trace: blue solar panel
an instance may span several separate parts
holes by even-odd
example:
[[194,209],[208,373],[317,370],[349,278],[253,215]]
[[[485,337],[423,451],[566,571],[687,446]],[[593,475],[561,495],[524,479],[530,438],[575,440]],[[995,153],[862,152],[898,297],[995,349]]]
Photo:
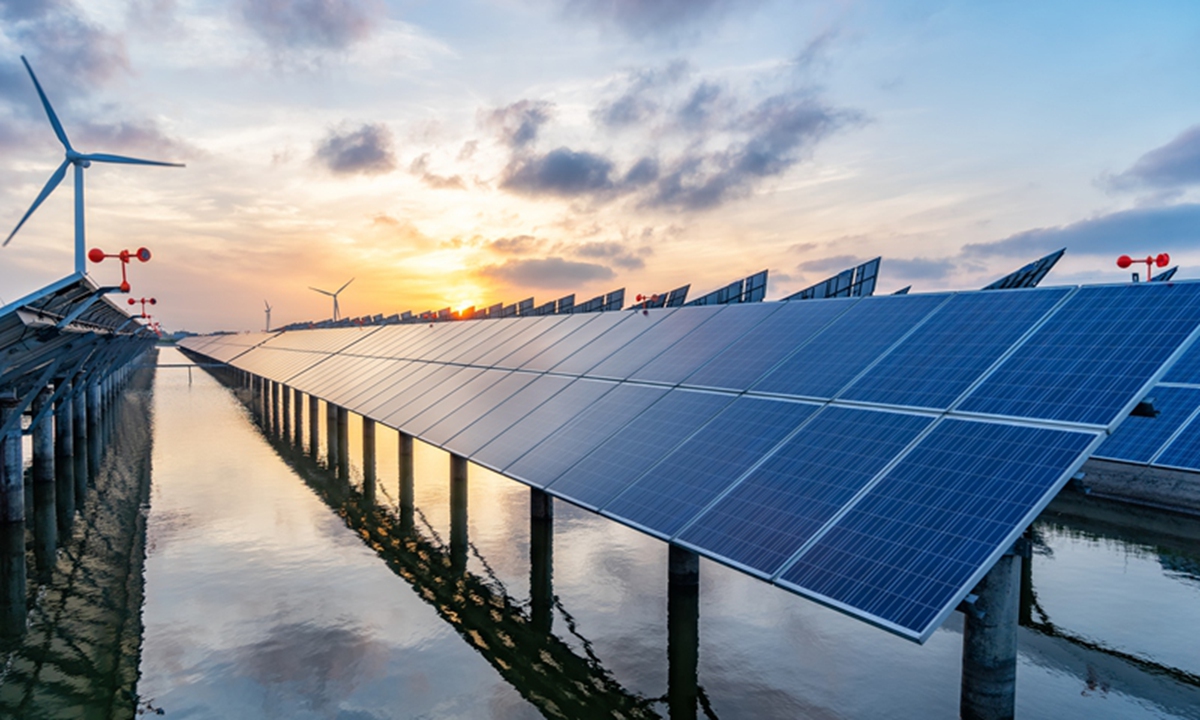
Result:
[[822,398],[834,397],[844,386],[912,328],[948,299],[948,295],[908,295],[863,298],[844,314],[814,337],[809,344],[782,362],[752,388],[757,391]]
[[462,385],[483,372],[481,369],[448,366],[443,368],[446,372],[430,374],[420,383],[397,396],[400,405],[383,417],[384,423],[407,431],[406,425],[416,416],[433,406]]
[[531,377],[533,381],[502,402],[492,407],[483,415],[469,425],[458,425],[460,431],[444,443],[445,448],[465,457],[473,456],[486,444],[567,387],[573,381],[568,378],[544,375],[536,376],[522,373],[515,376]]
[[508,399],[535,379],[537,375],[530,373],[504,373],[492,369],[491,373],[504,375],[500,379],[445,416],[437,422],[421,432],[422,440],[440,446],[445,445],[446,441]]
[[656,358],[632,374],[631,379],[676,384],[680,382],[702,365],[726,348],[737,343],[739,338],[784,306],[782,303],[754,303],[741,305],[732,305],[686,335]]
[[[528,370],[548,371],[568,358],[584,346],[613,329],[618,324],[628,321],[643,329],[647,326],[631,313],[604,312],[586,315],[590,320],[584,324],[572,323],[572,333],[522,364],[520,368]],[[601,358],[593,358],[593,363],[599,362]]]
[[[494,469],[503,470],[543,440],[586,410],[603,395],[618,386],[614,383],[547,376],[546,379],[563,380],[571,384],[524,417],[511,417],[511,426],[478,450],[473,456],[474,460]],[[492,423],[500,423],[499,419],[492,417],[499,409],[483,420]],[[464,434],[474,432],[469,428]],[[459,442],[456,437],[451,444]]]
[[603,508],[605,513],[636,524],[655,534],[668,539],[787,435],[820,407],[814,404],[742,396],[738,398],[707,425],[668,455],[622,494]]
[[574,332],[602,315],[601,313],[596,313],[566,318],[555,318],[561,320],[545,331],[532,338],[501,359],[495,364],[499,367],[514,368],[522,367],[533,358],[543,352],[552,348]]
[[1200,323],[1200,283],[1139,283],[1127,285],[1081,288],[957,408],[964,411],[1049,419],[1108,426],[1122,415],[1136,390],[1146,384]]
[[1070,292],[1069,288],[993,293],[961,293],[954,296],[930,318],[841,394],[841,398],[874,403],[947,408],[1012,346]]
[[416,393],[424,392],[442,377],[453,373],[457,368],[440,365],[411,362],[408,366],[402,369],[393,376],[381,382],[374,393],[359,401],[362,414],[382,420],[409,400],[413,399]]
[[945,419],[865,495],[780,577],[781,584],[848,606],[877,619],[898,632],[923,640],[980,578],[992,561],[1012,543],[1082,460],[1081,456],[1095,440],[1096,434]]
[[[602,378],[625,379],[640,368],[658,357],[672,345],[703,323],[730,307],[722,305],[696,308],[672,312],[648,332],[641,334],[634,340],[617,349],[606,359],[588,371],[588,375]],[[604,343],[604,336],[598,342]]]
[[849,299],[815,303],[779,303],[779,309],[770,322],[757,325],[689,376],[683,383],[690,386],[743,390],[750,387],[776,364],[789,355],[828,324],[851,308],[859,300]]
[[518,350],[530,342],[536,342],[537,338],[555,326],[570,320],[568,316],[542,316],[507,320],[503,323],[509,326],[509,332],[462,354],[456,361],[467,364],[474,364],[487,366],[494,365],[513,352]]
[[507,474],[536,487],[543,487],[552,482],[589,452],[638,415],[667,391],[661,388],[623,384],[617,386],[503,470]]
[[673,389],[643,413],[629,420],[620,430],[550,484],[547,491],[565,497],[576,503],[595,508],[601,507],[630,485],[648,469],[712,418],[735,398],[731,395]]
[[622,347],[632,342],[639,341],[642,337],[656,328],[660,323],[674,314],[677,309],[666,309],[630,313],[628,321],[617,324],[612,329],[583,346],[564,360],[552,368],[551,372],[579,375],[589,371]]
[[813,420],[678,536],[681,540],[707,553],[727,559],[765,575],[771,575],[933,421],[931,417],[829,406],[820,412]]
[[[1192,470],[1200,470],[1200,423],[1193,419],[1179,434],[1153,461],[1155,466],[1164,466]],[[1153,393],[1158,394],[1158,387]]]
[[1147,396],[1154,398],[1154,407],[1161,412],[1158,417],[1152,418],[1129,416],[1095,452],[1093,456],[1138,463],[1149,463],[1174,432],[1187,420],[1200,404],[1200,389],[1162,386],[1158,385]]
[[460,373],[449,383],[454,387],[449,387],[447,392],[431,402],[415,401],[425,405],[424,409],[409,416],[406,420],[400,421],[406,432],[423,438],[429,428],[490,388],[507,375],[508,371],[490,370],[472,371]]
[[1191,346],[1167,372],[1163,378],[1163,382],[1170,382],[1200,385],[1200,341]]

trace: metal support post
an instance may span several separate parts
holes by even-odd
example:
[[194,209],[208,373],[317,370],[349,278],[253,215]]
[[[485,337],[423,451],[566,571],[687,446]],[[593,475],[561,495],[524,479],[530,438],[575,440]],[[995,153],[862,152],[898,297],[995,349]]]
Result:
[[326,402],[326,467],[331,471],[335,471],[338,466],[337,450],[339,445],[337,435],[337,407],[331,403]]
[[81,509],[84,503],[89,474],[88,451],[88,439],[86,378],[79,378],[72,404],[74,438],[75,478],[75,492],[76,506]]
[[308,402],[309,440],[309,454],[314,460],[319,457],[320,437],[319,398],[314,395],[309,395]]
[[[0,523],[23,523],[25,518],[25,504],[24,475],[22,449],[22,430],[19,422],[14,422],[12,428],[0,436]],[[12,392],[0,397],[0,425],[7,424],[10,418],[18,412],[18,400]]]
[[98,472],[103,449],[103,440],[102,427],[103,415],[100,406],[100,383],[98,379],[93,379],[86,387],[87,394],[88,440],[88,453],[89,479]]
[[376,429],[374,421],[364,417],[362,422],[363,440],[363,492],[369,502],[374,504],[376,492]]
[[554,601],[552,573],[553,557],[553,498],[542,490],[531,488],[530,561],[530,590],[532,627],[537,631],[549,634],[552,629]]
[[285,441],[290,440],[291,430],[291,403],[292,389],[288,386],[280,385],[281,405],[280,421],[281,439]]
[[40,415],[41,419],[32,430],[35,557],[39,573],[47,578],[53,566],[58,542],[55,491],[55,453],[53,415],[47,411],[53,394],[52,388],[48,386],[39,391],[32,405],[32,411],[35,417]]
[[1011,720],[1015,713],[1015,700],[1017,653],[1017,629],[1020,582],[1020,556],[1006,553],[974,589],[976,600],[964,614],[960,715],[963,720]]
[[350,456],[349,449],[349,412],[345,407],[336,406],[337,434],[337,473],[340,480],[346,483],[349,479]]
[[405,532],[410,532],[413,527],[415,505],[414,492],[413,437],[403,432],[399,432],[398,444],[399,450],[398,456],[399,493],[399,511],[401,523],[401,529]]
[[69,397],[71,389],[68,382],[55,408],[55,433],[57,521],[60,535],[65,536],[69,534],[75,512],[75,476],[73,404]]
[[293,432],[292,443],[297,449],[302,448],[303,442],[303,395],[301,391],[297,389],[293,389],[294,396],[293,401],[294,416],[293,419]]
[[451,507],[450,528],[451,564],[454,569],[462,572],[466,569],[468,534],[467,522],[468,470],[468,460],[464,457],[450,454],[450,503]]
[[698,676],[699,606],[699,559],[697,554],[670,544],[668,563],[668,705],[670,720],[696,720],[699,694]]

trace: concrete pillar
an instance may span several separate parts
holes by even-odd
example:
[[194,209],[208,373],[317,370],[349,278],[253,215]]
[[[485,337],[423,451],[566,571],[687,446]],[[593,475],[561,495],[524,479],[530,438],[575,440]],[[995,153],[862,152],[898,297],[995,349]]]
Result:
[[[22,446],[22,432],[18,418],[13,428],[0,436],[0,523],[23,523],[25,518],[25,497]],[[10,391],[0,398],[0,424],[6,423],[16,415],[18,402],[15,394]]]
[[89,381],[86,388],[87,394],[86,406],[87,412],[88,453],[89,479],[98,472],[103,449],[103,415],[100,405],[100,381],[98,377]]
[[336,406],[337,438],[337,472],[339,479],[345,482],[349,481],[350,454],[349,449],[349,412],[345,407]]
[[668,705],[670,720],[696,720],[699,694],[698,675],[699,558],[696,554],[670,544],[668,563]]
[[451,561],[453,569],[465,572],[467,556],[468,530],[467,526],[468,462],[466,458],[451,453],[450,458],[450,503],[451,507],[450,528]]
[[537,631],[548,634],[552,629],[554,602],[552,574],[553,562],[553,500],[551,496],[536,488],[531,488],[530,563],[530,590],[532,627]]
[[1020,577],[1019,602],[1019,614],[1018,619],[1019,625],[1028,627],[1033,625],[1033,608],[1035,600],[1032,575],[1032,552],[1022,556]]
[[398,493],[401,528],[404,532],[412,531],[415,507],[414,491],[413,437],[401,431],[398,440],[399,454],[398,471],[399,477],[399,488]]
[[362,421],[363,441],[363,492],[369,502],[374,503],[376,494],[376,429],[374,421],[364,417]]
[[39,573],[43,577],[48,577],[54,563],[58,539],[57,532],[57,512],[55,496],[56,483],[53,415],[49,412],[51,405],[52,387],[45,387],[37,395],[32,406],[32,411],[35,416],[45,411],[43,417],[32,429],[35,558]]
[[273,381],[269,381],[270,387],[270,416],[269,435],[273,438],[279,437],[280,433],[280,415],[279,411],[280,405],[280,383]]
[[337,432],[337,408],[332,403],[326,402],[325,405],[326,436],[325,440],[326,448],[326,467],[331,471],[335,471],[338,466],[337,449],[338,449]]
[[1017,649],[1017,628],[1019,597],[1020,557],[1008,554],[1003,556],[976,587],[974,593],[977,597],[973,608],[965,612],[961,682],[960,715],[963,720],[1011,720],[1015,713],[1015,692]]
[[64,537],[69,534],[75,512],[75,476],[73,404],[70,398],[71,388],[68,382],[55,408],[55,455],[57,515],[59,534]]
[[0,523],[0,637],[10,641],[22,637],[26,630],[26,571],[25,530],[23,522]]
[[314,460],[319,457],[320,437],[320,425],[319,406],[320,402],[318,397],[310,395],[308,399],[309,443],[309,454]]
[[75,477],[75,492],[76,506],[81,509],[84,503],[89,473],[88,432],[86,398],[86,378],[80,378],[75,389],[75,393],[72,403],[74,439]]
[[291,431],[291,400],[292,390],[289,386],[281,385],[280,390],[281,399],[280,426],[281,431],[280,436],[282,440],[286,441],[290,439]]
[[293,419],[293,434],[292,443],[297,449],[302,448],[303,442],[303,394],[297,389],[293,389],[294,396],[293,401],[294,416]]

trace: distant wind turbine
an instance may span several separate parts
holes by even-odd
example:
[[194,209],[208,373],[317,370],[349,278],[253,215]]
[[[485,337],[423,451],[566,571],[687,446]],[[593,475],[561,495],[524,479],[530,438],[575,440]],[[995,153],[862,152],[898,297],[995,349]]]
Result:
[[271,314],[272,308],[264,298],[265,311],[266,319],[266,325],[265,330],[269,332],[271,325]]
[[75,233],[75,272],[81,275],[86,272],[85,260],[86,256],[84,232],[84,197],[83,170],[90,166],[91,162],[178,167],[183,164],[154,161],[103,153],[81,154],[73,148],[57,116],[26,58],[22,56],[22,60],[32,80],[55,134],[66,151],[65,160],[52,175],[29,209],[10,234],[0,246],[7,246],[16,233],[33,213],[64,179],[69,164],[74,166],[74,192],[75,206],[74,211]]
[[313,287],[309,286],[309,289],[333,298],[333,320],[334,322],[338,321],[340,317],[338,299],[338,295],[356,279],[352,278],[348,281],[335,292],[331,292]]

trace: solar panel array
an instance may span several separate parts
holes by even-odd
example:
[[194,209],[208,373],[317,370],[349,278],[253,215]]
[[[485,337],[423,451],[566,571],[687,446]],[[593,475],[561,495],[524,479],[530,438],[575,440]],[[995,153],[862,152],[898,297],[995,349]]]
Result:
[[784,300],[797,300],[871,296],[876,286],[881,258],[877,257],[862,264],[845,270],[829,278],[784,298]]
[[1036,287],[1065,253],[1065,248],[1057,251],[1032,262],[1013,272],[997,280],[982,289],[986,290],[1028,288]]
[[[754,303],[459,323],[190,338],[185,348],[289,385],[453,452],[488,468],[922,643],[1193,340],[1200,325],[1200,283],[1146,284],[849,298],[803,303]],[[1157,318],[1146,330],[1126,332],[1133,317]]]

